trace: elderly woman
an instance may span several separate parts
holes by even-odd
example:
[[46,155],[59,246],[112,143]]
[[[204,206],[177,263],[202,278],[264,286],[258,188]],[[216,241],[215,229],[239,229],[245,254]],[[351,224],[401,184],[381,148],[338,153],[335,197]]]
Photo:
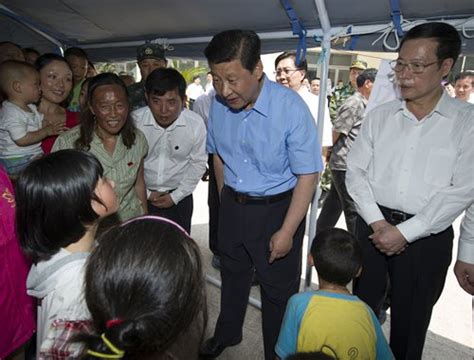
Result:
[[[77,125],[77,114],[69,111],[63,106],[71,91],[72,87],[72,72],[68,64],[64,58],[55,54],[49,53],[41,56],[37,59],[35,65],[40,74],[41,88],[41,97],[38,108],[38,111],[44,115],[45,121],[52,123],[61,123],[67,128],[71,128]],[[42,147],[45,154],[49,153],[58,135],[54,135],[44,139],[42,143]]]
[[143,214],[147,212],[146,192],[145,188],[143,166],[143,160],[148,150],[148,145],[142,132],[136,129],[132,119],[129,114],[129,107],[128,96],[125,84],[117,75],[109,73],[103,73],[91,79],[88,88],[88,106],[81,114],[81,125],[61,134],[54,145],[53,151],[70,148],[75,148],[90,152],[96,156],[104,168],[104,175],[115,183],[115,190],[120,203],[118,214],[121,221]]

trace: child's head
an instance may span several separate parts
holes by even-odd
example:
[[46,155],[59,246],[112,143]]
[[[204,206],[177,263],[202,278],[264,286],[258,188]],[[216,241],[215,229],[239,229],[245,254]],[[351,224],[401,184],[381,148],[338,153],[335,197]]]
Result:
[[[110,341],[115,347],[125,352],[125,358],[142,359],[152,355],[156,358],[165,353],[180,335],[186,334],[192,325],[205,318],[200,328],[204,330],[206,314],[205,287],[199,248],[180,226],[167,219],[153,216],[143,216],[111,229],[98,238],[98,245],[89,257],[85,279],[85,297],[97,335],[85,335],[80,337],[88,350],[108,354],[113,354],[105,342]],[[106,339],[101,338],[102,333]]]
[[33,161],[21,174],[16,183],[17,219],[17,229],[21,245],[24,251],[35,262],[46,260],[58,252],[62,248],[79,241],[99,218],[118,211],[117,199],[111,185],[103,176],[103,168],[96,158],[91,154],[75,150],[62,150]]
[[78,84],[81,80],[85,78],[88,70],[88,65],[89,61],[86,53],[83,49],[76,47],[72,47],[65,50],[64,57],[70,66],[73,72],[74,84]]
[[330,283],[345,286],[358,275],[362,265],[362,251],[359,244],[352,234],[344,230],[336,228],[332,228],[318,232],[311,246],[311,255],[319,277],[324,280]]
[[25,105],[37,102],[40,97],[40,79],[38,71],[36,70],[34,66],[28,63],[14,60],[9,60],[0,64],[0,86],[9,101],[20,102]]

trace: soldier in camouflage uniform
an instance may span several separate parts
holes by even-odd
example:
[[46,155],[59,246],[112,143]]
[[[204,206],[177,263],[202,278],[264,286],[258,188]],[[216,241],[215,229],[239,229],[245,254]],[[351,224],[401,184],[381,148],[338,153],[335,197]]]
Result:
[[140,82],[128,86],[130,106],[132,111],[142,107],[147,106],[144,87],[145,81],[149,74],[154,70],[158,68],[165,68],[167,65],[164,48],[160,45],[156,44],[147,43],[137,48],[137,61],[142,77]]
[[[327,202],[326,206],[323,206],[317,222],[317,231],[323,230],[329,228],[334,227],[342,213],[342,205],[340,204],[339,197],[332,183],[332,178],[329,166],[326,166],[322,174],[320,182],[320,186],[323,192],[321,198],[323,202]],[[356,80],[359,74],[367,68],[367,63],[361,60],[357,60],[351,64],[349,77],[350,82],[340,88],[335,90],[330,100],[329,106],[331,121],[334,122],[338,110],[341,106],[349,97],[353,95],[357,87]],[[329,160],[330,151],[327,157]],[[320,200],[320,206],[323,204]]]

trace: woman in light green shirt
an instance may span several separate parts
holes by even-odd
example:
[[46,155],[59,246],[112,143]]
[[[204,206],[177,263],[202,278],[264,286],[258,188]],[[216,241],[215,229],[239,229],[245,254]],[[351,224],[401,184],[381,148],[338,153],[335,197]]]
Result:
[[110,73],[105,73],[96,76],[90,80],[88,88],[88,107],[81,113],[81,124],[59,136],[53,147],[53,151],[71,148],[87,151],[95,155],[104,168],[104,175],[115,182],[115,190],[120,203],[118,214],[122,221],[147,213],[146,191],[144,179],[143,160],[148,151],[148,144],[142,132],[135,128],[133,121],[130,116],[127,90],[123,82],[117,75]]

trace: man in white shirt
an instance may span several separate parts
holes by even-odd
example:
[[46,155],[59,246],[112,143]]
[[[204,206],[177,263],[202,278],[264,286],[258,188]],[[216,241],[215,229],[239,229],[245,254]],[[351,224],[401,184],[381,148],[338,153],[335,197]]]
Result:
[[205,147],[206,143],[206,129],[203,119],[195,113],[184,108],[186,97],[186,82],[179,72],[170,68],[162,68],[154,71],[149,75],[145,83],[146,97],[148,106],[132,112],[137,128],[144,133],[149,145],[149,152],[145,158],[144,167],[147,192],[149,213],[172,219],[183,227],[189,234],[193,207],[192,193],[205,171],[207,158]]
[[[296,65],[296,52],[284,52],[277,57],[275,61],[275,69],[276,81],[282,85],[290,88],[297,92],[303,99],[309,108],[312,115],[317,125],[318,122],[318,114],[319,96],[310,92],[307,87],[303,85],[303,82],[307,73],[307,63],[305,59],[302,60],[299,66]],[[332,146],[332,127],[328,110],[326,110],[324,114],[324,122],[322,142],[323,149],[323,154],[327,153],[324,151],[327,147]]]
[[451,70],[460,52],[461,40],[456,30],[446,23],[425,23],[410,29],[402,41],[398,59],[391,64],[396,75],[403,101],[395,100],[376,108],[367,114],[357,138],[348,156],[346,182],[347,188],[356,204],[359,216],[356,227],[356,234],[363,248],[363,272],[354,285],[354,293],[371,306],[377,314],[381,308],[386,288],[386,272],[389,274],[391,286],[391,319],[390,344],[396,359],[421,359],[426,335],[433,307],[441,294],[451,257],[453,236],[452,223],[472,202],[474,197],[474,148],[471,143],[474,136],[474,107],[451,97],[443,91],[441,81]]

